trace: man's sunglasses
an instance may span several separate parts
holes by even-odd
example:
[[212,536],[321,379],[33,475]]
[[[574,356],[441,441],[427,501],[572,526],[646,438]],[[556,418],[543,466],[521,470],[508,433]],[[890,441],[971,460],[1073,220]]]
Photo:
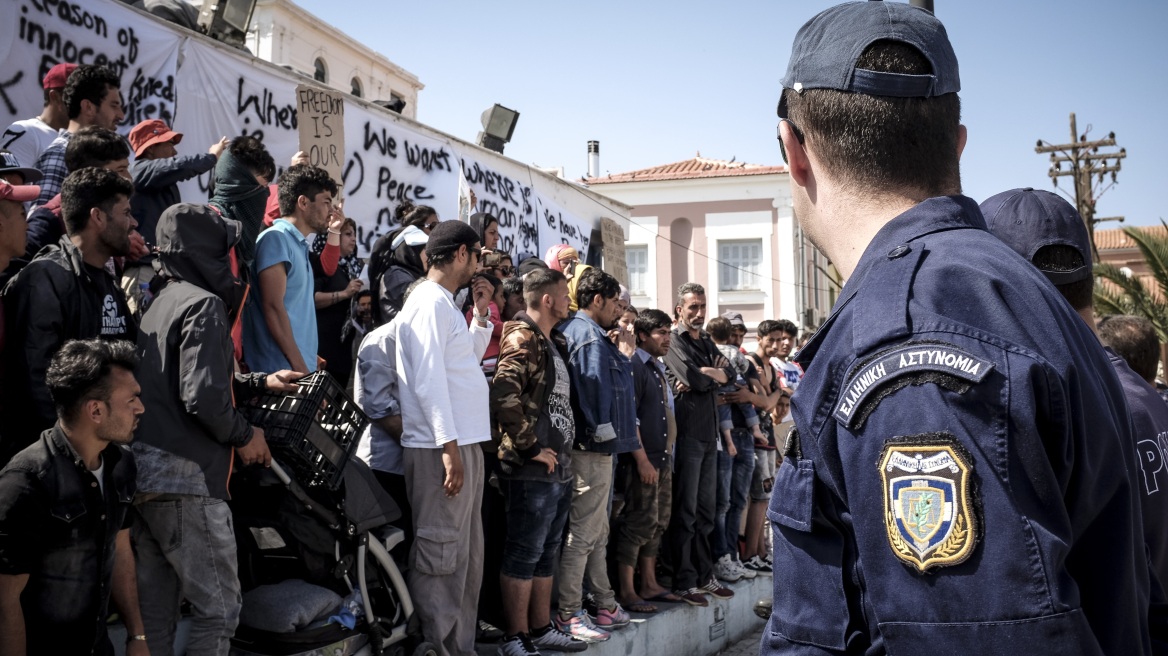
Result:
[[781,154],[784,162],[789,164],[785,147],[781,135],[781,125],[785,120],[790,126],[792,131],[801,145],[805,143],[803,132],[789,119],[781,118],[776,128],[777,138],[779,142]]

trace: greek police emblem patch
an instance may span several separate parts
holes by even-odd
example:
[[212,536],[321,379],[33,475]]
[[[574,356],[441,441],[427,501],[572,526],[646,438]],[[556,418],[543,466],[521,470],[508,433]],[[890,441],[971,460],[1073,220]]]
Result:
[[883,486],[885,525],[890,547],[897,557],[920,572],[925,572],[934,567],[949,566],[963,562],[970,556],[976,544],[980,531],[971,479],[972,471],[969,456],[953,436],[946,434],[932,434],[891,440],[885,443],[879,464]]

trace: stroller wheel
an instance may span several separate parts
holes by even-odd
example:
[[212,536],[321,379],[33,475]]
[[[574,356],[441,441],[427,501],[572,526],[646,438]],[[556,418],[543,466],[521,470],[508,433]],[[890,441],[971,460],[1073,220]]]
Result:
[[411,656],[438,656],[438,651],[430,642],[421,642],[414,650]]

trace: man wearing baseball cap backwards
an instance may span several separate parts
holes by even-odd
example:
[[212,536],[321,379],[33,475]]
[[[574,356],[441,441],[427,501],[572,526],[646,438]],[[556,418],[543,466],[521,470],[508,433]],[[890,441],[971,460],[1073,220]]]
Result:
[[[1007,191],[987,199],[980,206],[990,231],[1045,275],[1092,330],[1096,328],[1093,297],[1092,251],[1087,229],[1081,216],[1070,203],[1054,193],[1026,188]],[[1165,456],[1159,436],[1168,434],[1168,408],[1152,385],[1110,347],[1107,354],[1125,393],[1134,431],[1132,444],[1140,467],[1136,485],[1144,524],[1143,536],[1149,563],[1150,587],[1149,627],[1154,653],[1168,653],[1168,598],[1164,587],[1168,582],[1168,472],[1164,471]],[[1157,341],[1151,362],[1160,358]],[[1101,324],[1100,337],[1106,343]]]
[[77,64],[69,63],[61,63],[52,67],[43,78],[44,102],[42,113],[36,117],[17,121],[8,126],[0,138],[0,148],[5,148],[13,154],[21,166],[32,166],[58,135],[59,131],[67,126],[69,121],[68,111],[63,99],[63,91],[68,76],[77,68]]
[[943,25],[929,12],[898,2],[863,2],[835,6],[813,18],[797,33],[779,104],[779,136],[790,171],[794,207],[802,228],[848,279],[832,315],[796,358],[807,372],[793,398],[794,430],[784,439],[784,456],[768,509],[774,534],[775,601],[762,654],[1147,654],[1147,570],[1135,483],[1131,428],[1120,385],[1096,337],[1041,274],[988,231],[975,201],[961,195],[958,160],[967,134],[959,122],[959,66]]

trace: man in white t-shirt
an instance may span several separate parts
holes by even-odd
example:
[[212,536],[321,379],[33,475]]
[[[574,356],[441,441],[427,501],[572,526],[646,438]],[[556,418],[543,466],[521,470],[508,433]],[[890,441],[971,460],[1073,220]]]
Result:
[[778,329],[782,335],[778,343],[778,354],[771,358],[771,363],[782,376],[781,385],[790,392],[793,392],[798,386],[804,372],[797,364],[789,360],[796,342],[798,330],[793,322],[780,319]]
[[63,90],[68,77],[78,65],[73,63],[62,63],[53,66],[43,78],[44,106],[41,114],[35,117],[17,121],[8,126],[0,137],[0,147],[15,155],[20,166],[33,167],[42,153],[56,138],[60,130],[68,125],[69,121],[67,109],[63,99]]
[[441,656],[473,656],[477,609],[483,562],[483,538],[481,514],[484,469],[481,443],[491,439],[488,387],[479,365],[492,336],[489,305],[492,287],[484,280],[475,278],[473,319],[468,330],[466,319],[454,302],[454,294],[473,280],[481,252],[480,236],[467,224],[456,221],[439,222],[430,235],[425,249],[430,265],[426,281],[415,287],[396,319],[396,362],[402,418],[402,453],[408,497],[413,513],[415,540],[410,553],[408,583],[425,639],[434,645]]

